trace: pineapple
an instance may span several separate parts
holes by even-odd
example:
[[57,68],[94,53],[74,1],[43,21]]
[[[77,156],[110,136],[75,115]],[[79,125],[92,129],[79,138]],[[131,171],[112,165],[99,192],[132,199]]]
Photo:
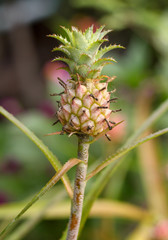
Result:
[[67,57],[57,57],[52,61],[63,61],[69,66],[69,70],[71,77],[66,85],[60,78],[59,81],[65,91],[61,93],[60,107],[57,112],[58,121],[63,125],[62,132],[60,133],[75,134],[85,134],[94,137],[102,133],[105,133],[109,130],[111,130],[114,123],[109,121],[111,113],[120,110],[110,110],[110,102],[115,101],[117,98],[109,98],[112,92],[108,92],[107,87],[108,87],[108,83],[114,79],[107,76],[102,76],[101,71],[104,65],[115,62],[114,58],[102,58],[102,56],[111,50],[117,48],[123,48],[119,45],[111,45],[100,48],[101,44],[109,40],[103,37],[110,31],[104,30],[104,26],[97,29],[95,33],[93,30],[93,25],[84,32],[79,31],[76,27],[72,27],[72,31],[62,26],[67,35],[67,38],[63,38],[62,36],[54,34],[49,36],[59,40],[62,44],[58,47],[54,48],[53,51],[62,51]]

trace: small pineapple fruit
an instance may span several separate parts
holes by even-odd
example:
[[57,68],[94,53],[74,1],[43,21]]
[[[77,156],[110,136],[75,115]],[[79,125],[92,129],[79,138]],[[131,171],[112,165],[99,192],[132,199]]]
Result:
[[57,57],[52,61],[64,61],[69,67],[71,77],[66,85],[60,78],[60,83],[64,89],[64,91],[61,95],[60,106],[57,112],[58,121],[60,121],[63,126],[62,133],[74,134],[86,134],[95,137],[99,134],[112,129],[111,123],[109,120],[111,112],[119,111],[109,110],[110,102],[117,98],[110,99],[111,92],[108,92],[107,88],[110,81],[114,79],[107,76],[101,76],[101,71],[104,65],[115,62],[114,58],[102,58],[102,56],[112,49],[119,48],[123,48],[119,45],[109,45],[108,47],[100,48],[101,44],[109,40],[103,37],[110,31],[105,31],[103,26],[93,32],[93,26],[88,28],[85,32],[82,32],[73,26],[71,31],[64,27],[62,27],[67,34],[67,38],[63,38],[62,36],[53,34],[54,35],[48,35],[60,41],[63,44],[53,49],[53,51],[62,51],[67,57]]

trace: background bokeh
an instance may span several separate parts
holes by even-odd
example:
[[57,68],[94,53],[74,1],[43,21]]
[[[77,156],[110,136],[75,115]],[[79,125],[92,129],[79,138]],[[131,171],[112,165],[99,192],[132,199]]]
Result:
[[[93,24],[95,28],[101,25],[114,30],[107,35],[110,43],[123,45],[126,49],[119,49],[108,53],[117,60],[117,64],[105,66],[102,73],[111,76],[117,76],[116,80],[110,85],[110,89],[117,89],[115,95],[120,98],[114,107],[123,109],[121,113],[115,113],[111,120],[116,121],[125,121],[109,133],[113,141],[109,142],[105,137],[99,140],[91,146],[89,165],[90,169],[103,160],[117,149],[127,138],[168,96],[168,2],[164,0],[155,0],[151,1],[141,0],[29,0],[0,0],[0,104],[32,130],[35,134],[43,140],[56,155],[63,164],[70,158],[76,156],[77,149],[75,136],[69,138],[65,136],[54,136],[46,137],[45,134],[61,130],[61,125],[51,126],[56,119],[55,114],[57,106],[56,97],[50,97],[51,93],[60,92],[61,88],[57,81],[57,76],[66,81],[69,75],[65,70],[59,68],[65,65],[60,62],[51,63],[52,58],[62,53],[51,53],[53,47],[58,46],[59,42],[46,36],[51,33],[62,33],[61,25],[68,27],[72,25],[84,30]],[[168,138],[166,135],[137,149],[129,154],[111,179],[101,195],[101,198],[134,204],[145,209],[158,206],[157,213],[157,221],[166,221],[167,215],[165,210],[168,188]],[[53,175],[54,171],[46,159],[33,143],[14,126],[0,115],[0,205],[16,202],[25,201],[41,189]],[[91,239],[103,240],[114,239],[118,240],[125,239],[136,227],[138,222],[125,219],[104,216],[103,218],[95,218],[89,219],[80,240]],[[56,219],[43,220],[24,237],[25,240],[30,239],[58,239],[67,224],[67,217],[56,217]],[[168,126],[168,112],[153,126],[149,133]],[[152,230],[151,239],[168,239],[168,222],[163,228],[167,233],[167,238],[162,238],[163,231]],[[51,197],[64,186],[60,182],[53,192],[49,193],[47,199]],[[89,191],[92,181],[96,181],[96,176],[88,183],[86,191]],[[161,190],[157,191],[153,183],[157,182]],[[152,199],[157,199],[159,193],[162,199],[155,203]],[[74,176],[75,168],[69,174],[72,180]],[[4,217],[0,215],[0,221]]]

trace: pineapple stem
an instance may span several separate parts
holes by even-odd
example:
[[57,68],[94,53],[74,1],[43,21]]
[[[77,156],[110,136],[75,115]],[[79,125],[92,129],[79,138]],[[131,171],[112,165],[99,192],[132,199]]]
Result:
[[67,238],[65,239],[70,240],[76,240],[78,236],[79,228],[81,219],[83,204],[84,195],[85,185],[86,181],[85,181],[87,170],[88,160],[89,140],[89,136],[87,135],[81,135],[83,136],[78,136],[78,159],[82,160],[82,162],[78,164],[76,171],[76,175],[74,188],[74,192],[71,209],[71,215],[69,221]]

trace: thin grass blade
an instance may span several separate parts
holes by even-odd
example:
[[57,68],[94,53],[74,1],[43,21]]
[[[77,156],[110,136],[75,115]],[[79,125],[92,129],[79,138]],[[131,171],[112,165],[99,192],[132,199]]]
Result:
[[88,175],[86,179],[87,180],[94,176],[107,166],[112,163],[113,163],[114,168],[117,163],[118,163],[119,159],[127,153],[135,148],[140,145],[150,140],[160,136],[166,133],[168,133],[168,128],[164,128],[166,129],[161,130],[149,135],[148,136],[141,139],[137,141],[133,144],[118,151],[111,156],[109,157],[99,165],[90,173]]
[[[15,125],[31,140],[43,153],[47,158],[55,170],[58,171],[62,166],[58,159],[57,158],[48,148],[35,134],[22,123],[11,114],[2,107],[0,105],[0,113]],[[73,195],[73,193],[72,188],[68,177],[67,175],[63,176],[62,177],[62,181],[70,197],[71,199]]]
[[6,234],[13,228],[16,223],[25,212],[38,200],[48,191],[55,185],[66,172],[74,166],[78,164],[81,160],[74,158],[72,159],[71,159],[67,162],[64,165],[50,180],[41,190],[38,194],[35,195],[32,199],[20,212],[4,229],[0,234],[1,239],[3,239]]

